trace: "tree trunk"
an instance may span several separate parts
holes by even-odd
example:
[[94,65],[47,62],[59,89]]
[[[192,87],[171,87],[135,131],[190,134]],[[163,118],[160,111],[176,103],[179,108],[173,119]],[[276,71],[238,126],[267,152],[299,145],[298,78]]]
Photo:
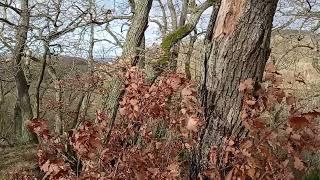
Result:
[[[75,125],[74,127],[78,127],[79,124],[84,121],[87,115],[88,110],[90,102],[90,91],[89,93],[90,84],[88,80],[85,83],[84,91],[81,96],[76,111]],[[94,71],[94,56],[95,36],[95,28],[94,24],[90,24],[90,38],[88,51],[87,70],[87,74],[89,79],[93,77]],[[95,0],[89,0],[90,14],[90,19],[94,19],[93,14],[95,13],[94,4],[96,3]]]
[[143,36],[140,46],[138,56],[139,54],[139,60],[138,58],[137,66],[141,69],[145,69],[145,62],[146,64],[145,59],[145,46],[146,48],[145,42],[146,44],[145,40],[146,42],[145,36]]
[[[123,55],[121,56],[132,59],[131,65],[134,66],[138,64],[139,58],[139,47],[141,46],[143,39],[145,30],[147,29],[149,14],[152,4],[152,0],[134,0],[134,15],[132,19],[132,22],[126,36],[126,42],[123,49]],[[109,97],[108,97],[106,106],[107,114],[114,120],[116,116],[118,109],[119,103],[124,93],[123,87],[124,83],[120,77],[114,77],[110,83],[110,87],[111,91],[109,93]]]
[[[213,7],[209,22],[207,28],[207,29],[203,43],[204,45],[203,65],[203,67],[207,67],[207,63],[211,54],[212,48],[212,40],[214,32],[214,28],[217,18],[220,7],[220,3],[218,3],[213,6]],[[206,68],[203,68],[204,70],[204,71],[200,76],[200,82],[202,82],[204,77],[203,75],[208,73]],[[200,88],[202,88],[201,85]]]
[[4,102],[4,92],[3,83],[0,79],[0,110],[1,108],[1,107]]
[[40,88],[43,81],[46,67],[47,57],[50,52],[49,48],[49,44],[45,41],[43,43],[44,51],[42,59],[40,74],[38,78],[38,81],[36,87],[36,91],[35,98],[36,96],[35,114],[35,118],[39,118],[40,114]]
[[[93,56],[94,51],[95,41],[94,24],[91,24],[90,27],[90,40],[88,61],[88,71],[87,73],[89,78],[92,78],[94,74],[94,54]],[[85,84],[85,91],[83,94],[84,97],[82,105],[83,114],[81,118],[81,121],[85,120],[89,106],[90,102],[90,91],[89,93],[90,84],[91,83],[87,82]],[[95,2],[91,1],[90,2],[90,8],[92,9]],[[90,18],[93,19],[93,17]],[[78,113],[80,113],[79,111]]]
[[23,129],[22,124],[23,126],[22,120],[22,116],[20,107],[18,102],[16,102],[14,109],[14,120],[13,118],[15,133],[15,139],[18,143],[18,145],[21,141],[20,139],[22,136],[22,127]]
[[126,36],[126,42],[124,45],[123,52],[123,56],[127,56],[136,57],[139,51],[138,47],[139,48],[142,42],[144,35],[145,30],[147,29],[149,14],[150,10],[152,6],[152,0],[135,0],[134,3],[135,10],[134,11],[134,15],[132,19],[132,22]]
[[[185,25],[188,14],[188,8],[189,0],[184,0],[182,3],[182,7],[180,16],[179,23],[177,23],[176,15],[174,17],[173,14],[176,14],[174,9],[174,4],[173,6],[172,0],[168,1],[168,4],[170,12],[171,12],[172,20],[173,31],[174,31],[178,30],[176,29]],[[170,53],[169,64],[170,62],[169,68],[170,66],[170,70],[174,71],[178,70],[177,69],[178,58],[181,47],[181,39],[173,45],[172,49]],[[190,31],[189,34],[191,33]]]
[[21,6],[21,10],[19,26],[17,28],[16,39],[17,41],[14,49],[13,56],[13,60],[15,63],[16,71],[15,75],[15,79],[17,90],[17,103],[18,107],[21,111],[21,119],[20,124],[16,126],[21,128],[21,133],[18,133],[18,138],[21,143],[24,143],[30,141],[32,136],[28,131],[25,125],[26,121],[31,120],[33,117],[31,103],[30,104],[29,87],[24,72],[21,65],[22,56],[24,52],[25,46],[27,40],[27,36],[29,25],[29,13],[28,0],[21,0],[20,2]]
[[205,65],[205,72],[202,85],[201,100],[204,108],[205,124],[204,128],[200,134],[200,141],[196,150],[196,154],[194,157],[195,164],[192,164],[191,177],[196,177],[200,170],[203,170],[207,165],[208,152],[212,146],[220,146],[224,137],[232,136],[239,137],[244,130],[239,117],[242,106],[242,94],[238,91],[239,83],[251,77],[255,81],[261,81],[266,63],[270,53],[270,41],[273,18],[275,13],[278,0],[222,0],[217,19],[214,28],[212,40],[212,50],[209,58]]
[[58,77],[56,72],[52,66],[48,66],[48,72],[52,79],[54,84],[55,94],[55,99],[57,104],[58,102],[58,109],[56,113],[55,114],[55,123],[54,127],[55,133],[60,134],[62,134],[63,130],[62,112],[62,104],[61,106],[62,100],[62,89],[60,81],[60,78]]
[[177,17],[176,8],[173,2],[173,0],[167,0],[168,7],[170,14],[171,18],[171,22],[173,31],[174,31],[178,28],[177,25],[178,27],[178,22]]
[[190,66],[192,54],[194,50],[194,45],[197,39],[197,33],[195,29],[195,34],[190,36],[189,44],[188,45],[188,49],[185,60],[185,72],[186,76],[190,81],[192,77],[191,72],[191,68]]

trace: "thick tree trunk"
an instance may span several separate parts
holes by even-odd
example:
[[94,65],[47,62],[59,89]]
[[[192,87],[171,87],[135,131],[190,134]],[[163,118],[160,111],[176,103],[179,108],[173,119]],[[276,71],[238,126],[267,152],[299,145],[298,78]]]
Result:
[[145,62],[146,64],[145,59],[145,50],[146,46],[145,41],[146,41],[145,36],[143,36],[142,41],[140,45],[139,52],[138,54],[139,58],[137,64],[137,66],[141,69],[145,69]]
[[143,40],[145,30],[146,30],[148,23],[149,13],[152,6],[152,0],[135,0],[134,3],[135,10],[134,11],[134,15],[132,19],[132,24],[131,22],[130,27],[127,33],[126,40],[123,50],[123,56],[127,56],[136,57],[138,52],[139,52],[139,48]]
[[260,81],[264,71],[265,65],[270,53],[270,40],[273,18],[276,8],[278,0],[222,0],[216,23],[215,23],[212,40],[212,50],[209,58],[205,65],[205,72],[202,86],[201,99],[204,109],[205,125],[200,135],[200,141],[196,151],[196,155],[194,161],[196,161],[191,170],[191,174],[193,178],[197,176],[198,172],[207,166],[207,156],[211,146],[220,146],[224,137],[229,136],[239,137],[243,131],[243,128],[239,117],[242,105],[242,95],[238,90],[240,82],[250,78],[256,81]]
[[18,133],[18,138],[21,143],[27,142],[31,140],[31,136],[27,129],[25,125],[26,121],[31,120],[33,117],[31,103],[30,104],[29,87],[24,72],[21,65],[21,62],[25,47],[29,25],[29,15],[28,0],[20,0],[21,8],[21,15],[19,25],[17,29],[16,37],[17,41],[14,49],[13,56],[13,60],[15,63],[16,70],[15,79],[17,90],[17,103],[18,107],[21,111],[21,119],[22,117],[20,124],[16,126],[21,128],[21,132]]
[[[134,0],[134,15],[132,19],[132,22],[126,36],[126,42],[123,49],[123,58],[128,58],[132,59],[131,65],[134,66],[138,64],[139,58],[139,46],[140,48],[144,37],[144,33],[147,27],[148,23],[149,14],[152,4],[152,0]],[[114,120],[116,116],[118,109],[120,99],[121,100],[123,93],[123,87],[124,83],[121,78],[115,77],[111,80],[110,85],[111,90],[109,93],[109,97],[108,97],[106,106],[107,114]]]
[[21,110],[18,102],[16,102],[14,109],[14,120],[13,118],[15,133],[15,139],[19,145],[20,141],[21,142],[20,138],[22,137],[22,127],[23,129],[22,124],[23,126],[22,119]]
[[[203,64],[205,68],[207,65],[208,60],[210,56],[212,49],[212,39],[214,32],[214,28],[217,18],[220,7],[220,3],[218,3],[213,6],[213,7],[209,22],[207,28],[207,29],[204,40],[204,55]],[[201,74],[207,74],[207,70],[208,69],[204,68],[204,72]],[[200,81],[203,81],[204,76],[200,76]]]

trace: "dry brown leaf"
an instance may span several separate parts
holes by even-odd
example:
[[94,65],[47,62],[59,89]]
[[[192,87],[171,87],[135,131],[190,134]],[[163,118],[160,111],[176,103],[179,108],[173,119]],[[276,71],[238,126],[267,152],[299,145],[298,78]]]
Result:
[[289,119],[289,123],[292,128],[296,129],[300,129],[306,127],[310,124],[307,118],[303,117],[292,117]]
[[247,172],[248,175],[253,179],[255,179],[255,172],[256,172],[255,168],[251,167]]
[[266,64],[266,66],[265,71],[271,73],[275,73],[276,72],[276,68],[274,64],[270,63]]
[[303,171],[305,168],[304,163],[302,161],[299,157],[294,157],[294,168],[296,168],[298,170]]
[[186,128],[191,131],[197,132],[198,128],[198,126],[199,120],[197,118],[193,117],[189,117],[188,119]]
[[121,115],[125,115],[126,113],[126,108],[124,106],[123,108],[119,108],[119,111]]
[[227,175],[225,178],[225,180],[232,180],[233,174],[234,169],[232,169]]
[[287,105],[292,106],[290,105],[294,105],[296,101],[294,95],[293,97],[290,93],[290,95],[286,97],[286,101]]
[[171,171],[170,172],[170,175],[173,177],[178,177],[180,173],[179,174],[179,170],[180,168],[178,163],[174,163],[170,164],[167,168],[167,170]]
[[185,87],[187,88],[182,89],[181,94],[184,96],[188,96],[192,95],[192,91],[189,87]]
[[292,134],[291,137],[292,139],[297,140],[301,140],[301,135],[297,134]]
[[251,106],[256,104],[256,101],[252,100],[248,100],[245,102],[249,105],[251,105]]

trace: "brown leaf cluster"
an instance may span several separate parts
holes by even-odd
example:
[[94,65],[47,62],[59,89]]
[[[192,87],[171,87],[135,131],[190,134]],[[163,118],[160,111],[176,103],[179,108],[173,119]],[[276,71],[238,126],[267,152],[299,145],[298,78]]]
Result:
[[181,171],[182,168],[186,168],[188,159],[187,157],[196,141],[198,131],[201,126],[200,108],[196,98],[197,94],[191,82],[182,75],[173,73],[165,73],[153,84],[148,83],[144,74],[138,69],[134,67],[129,69],[125,75],[126,82],[125,87],[125,94],[120,104],[119,114],[121,115],[113,125],[105,112],[98,112],[96,120],[82,122],[79,127],[61,136],[56,135],[50,131],[47,125],[47,121],[39,119],[30,121],[29,127],[37,136],[40,140],[38,155],[40,168],[46,178],[53,179],[177,179],[188,176]]
[[[244,93],[243,106],[241,118],[244,126],[248,132],[247,136],[240,138],[230,137],[226,137],[221,150],[214,146],[208,157],[211,163],[211,168],[204,173],[213,179],[280,179],[296,179],[296,172],[306,172],[309,168],[307,162],[304,162],[304,156],[309,153],[317,153],[320,149],[320,129],[318,121],[316,119],[320,116],[320,112],[315,111],[309,112],[300,112],[296,105],[295,99],[291,94],[287,93],[281,88],[282,80],[281,76],[276,70],[274,66],[269,64],[266,69],[265,79],[268,86],[261,85],[257,90],[253,88],[254,83],[251,79],[247,80],[240,84],[239,90]],[[289,115],[281,120],[278,116],[273,116],[276,106],[287,104],[286,106]]]

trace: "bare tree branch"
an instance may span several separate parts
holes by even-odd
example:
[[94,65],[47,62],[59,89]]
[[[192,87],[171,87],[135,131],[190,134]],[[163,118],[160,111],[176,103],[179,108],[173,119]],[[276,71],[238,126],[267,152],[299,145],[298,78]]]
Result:
[[0,22],[3,22],[11,26],[12,26],[16,27],[17,25],[13,23],[6,19],[2,18],[0,18]]
[[162,29],[162,34],[164,35],[166,34],[168,30],[167,17],[166,13],[165,8],[161,0],[157,0],[157,1],[159,4],[162,14],[162,24],[163,22]]
[[172,29],[175,30],[177,29],[178,24],[177,19],[177,15],[173,2],[173,0],[169,0],[167,1],[168,3],[168,9],[169,9],[172,21]]
[[110,34],[116,43],[111,43],[113,44],[121,47],[122,49],[123,45],[118,38],[111,30],[107,25],[105,29],[109,34]]
[[110,22],[114,20],[123,20],[127,19],[128,20],[132,18],[132,16],[112,16],[111,18],[107,19],[106,19],[103,21],[92,20],[92,23],[99,25],[102,25]]
[[8,4],[3,4],[5,3],[0,2],[0,6],[11,9],[12,10],[18,14],[20,15],[21,14],[21,10]]

